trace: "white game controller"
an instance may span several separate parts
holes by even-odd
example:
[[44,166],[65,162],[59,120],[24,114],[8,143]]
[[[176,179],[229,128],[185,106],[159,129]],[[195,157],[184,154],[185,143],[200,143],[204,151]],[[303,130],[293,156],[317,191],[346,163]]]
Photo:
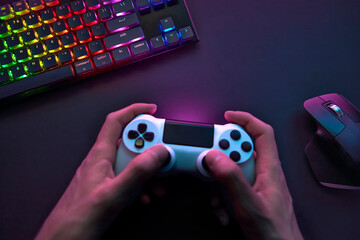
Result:
[[171,173],[184,172],[192,174],[204,179],[211,179],[212,177],[203,159],[209,150],[214,149],[219,150],[228,156],[240,166],[248,182],[252,185],[254,181],[254,172],[253,143],[250,137],[240,126],[230,123],[224,125],[208,124],[203,124],[188,122],[182,122],[155,118],[150,115],[144,114],[138,116],[129,123],[124,129],[122,139],[118,149],[114,168],[115,174],[119,174],[135,157],[147,149],[157,144],[162,144],[168,149],[170,157],[159,173]]

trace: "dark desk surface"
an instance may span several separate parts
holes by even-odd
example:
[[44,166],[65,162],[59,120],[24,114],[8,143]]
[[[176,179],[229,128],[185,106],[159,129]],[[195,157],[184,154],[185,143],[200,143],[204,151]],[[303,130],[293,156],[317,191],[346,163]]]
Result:
[[[306,239],[360,239],[360,191],[338,190],[326,188],[317,183],[304,155],[304,148],[315,130],[315,126],[303,108],[303,102],[310,97],[333,92],[341,93],[356,105],[360,106],[360,6],[357,0],[330,0],[221,1],[202,1],[188,0],[189,8],[201,39],[199,43],[98,76],[80,82],[76,84],[3,106],[0,112],[0,239],[28,239],[32,238],[65,189],[77,168],[94,142],[98,132],[107,114],[135,102],[152,102],[158,105],[157,117],[207,122],[224,123],[223,112],[228,109],[248,111],[274,127],[283,168],[294,202],[294,206],[301,230]],[[178,182],[173,184],[177,189],[170,198],[155,210],[147,209],[139,213],[141,220],[128,220],[147,231],[151,239],[164,239],[150,234],[160,234],[162,225],[152,228],[143,226],[155,226],[149,214],[162,223],[172,222],[178,237],[190,233],[196,237],[207,236],[220,237],[214,231],[225,235],[225,229],[205,227],[215,225],[201,208],[203,196],[195,191],[193,186],[201,188],[201,183],[192,184],[186,179],[183,184]],[[169,210],[161,221],[155,211],[163,211]],[[179,206],[190,209],[184,212],[178,211]]]

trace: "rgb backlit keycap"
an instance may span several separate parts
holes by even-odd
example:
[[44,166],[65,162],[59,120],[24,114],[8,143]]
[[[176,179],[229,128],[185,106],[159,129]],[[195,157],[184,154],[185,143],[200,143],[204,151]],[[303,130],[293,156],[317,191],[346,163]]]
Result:
[[171,17],[166,17],[168,18],[162,19],[160,21],[160,27],[161,31],[165,33],[171,31],[175,29],[175,25]]
[[0,7],[0,18],[1,20],[5,20],[12,19],[15,15],[13,10],[11,6],[9,5],[11,4],[7,4]]
[[12,4],[13,8],[13,9],[16,15],[20,15],[18,16],[24,15],[30,12],[30,8],[26,1],[25,0],[22,0],[15,2]]
[[16,49],[22,47],[23,47],[23,41],[21,37],[17,35],[11,35],[13,36],[9,36],[5,38],[5,40],[7,44],[7,46],[11,49]]
[[14,54],[16,58],[19,63],[25,62],[31,59],[31,54],[30,50],[25,47],[26,48],[21,48],[14,51]]
[[64,19],[69,17],[71,16],[71,12],[70,7],[68,3],[66,3],[62,5],[56,7],[56,12],[58,16],[60,19]]
[[14,19],[9,21],[10,29],[11,27],[12,32],[17,33],[19,33],[25,31],[27,29],[25,21],[21,18],[17,18],[19,19]]
[[31,74],[34,74],[42,72],[44,69],[43,65],[41,60],[37,59],[33,59],[35,60],[32,60],[28,62],[27,63],[28,72]]
[[21,33],[21,38],[22,36],[23,42],[27,45],[29,45],[35,43],[39,41],[38,38],[39,37],[36,31],[32,29],[29,30]]
[[12,66],[16,64],[16,59],[14,54],[10,52],[6,52],[2,54],[0,54],[0,63],[2,67],[8,67]]
[[25,16],[25,20],[26,24],[29,28],[33,28],[37,27],[41,25],[41,22],[39,16],[35,13]]
[[24,78],[28,76],[28,71],[26,66],[22,64],[20,64],[15,66],[14,66],[10,68],[11,71],[13,75],[14,80],[15,79],[20,79]]
[[28,0],[29,6],[31,9],[31,10],[35,11],[42,10],[44,8],[45,8],[43,0]]
[[68,33],[68,27],[65,21],[66,20],[61,20],[59,21],[58,21],[52,24],[54,32],[57,35],[62,35],[66,33]]
[[77,44],[74,34],[71,32],[61,36],[61,41],[65,49],[66,48],[70,48],[76,45]]
[[5,37],[11,35],[11,31],[10,27],[7,23],[3,22],[1,22],[0,25],[0,37]]
[[56,17],[54,12],[53,9],[49,8],[48,8],[44,10],[43,9],[40,13],[41,15],[41,19],[42,19],[44,23],[51,23],[56,21]]
[[6,69],[2,69],[4,70],[0,70],[0,84],[8,83],[9,81],[13,80],[12,74],[11,71],[10,71]]
[[49,26],[51,25],[45,25],[43,26],[37,28],[37,29],[39,37],[43,40],[45,40],[53,37],[54,35],[53,36],[53,31],[51,27]]
[[46,40],[46,46],[49,53],[54,53],[60,51],[62,49],[61,44],[58,38],[56,37],[51,39]]
[[123,0],[123,1],[113,4],[113,9],[116,16],[123,16],[131,13],[135,11],[133,4],[131,0]]
[[36,43],[32,45],[30,45],[30,49],[32,56],[36,57],[37,58],[41,57],[45,55],[46,55],[46,48],[43,43],[39,42],[40,43]]
[[65,64],[71,62],[72,62],[74,61],[74,57],[72,51],[68,49],[63,51],[62,51],[58,53],[59,60],[61,64]]

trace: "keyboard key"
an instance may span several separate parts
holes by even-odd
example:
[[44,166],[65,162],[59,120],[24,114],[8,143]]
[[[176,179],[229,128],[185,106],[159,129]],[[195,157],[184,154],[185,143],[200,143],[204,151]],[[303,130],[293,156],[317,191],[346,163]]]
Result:
[[26,25],[25,21],[21,18],[17,18],[19,19],[14,19],[9,21],[10,29],[11,27],[12,32],[17,33],[18,33],[22,32],[26,30]]
[[52,7],[50,6],[55,6],[59,4],[59,0],[44,0],[44,1],[46,5],[47,6]]
[[44,25],[42,26],[37,28],[38,34],[41,39],[44,40],[54,37],[52,27],[51,29],[50,25]]
[[51,71],[49,71],[27,78],[26,81],[17,81],[10,84],[7,84],[1,87],[0,88],[0,93],[1,99],[3,99],[19,94],[29,91],[29,90],[38,88],[44,86],[46,86],[66,80],[75,76],[73,69],[71,65],[67,65],[62,67],[54,69]]
[[156,37],[150,39],[150,42],[151,48],[155,51],[161,50],[165,48],[166,47],[163,37],[160,35]]
[[110,7],[109,6],[105,6],[103,7],[98,10],[99,16],[101,20],[101,21],[105,21],[109,20],[113,18],[113,14]]
[[39,42],[40,43],[36,43],[31,45],[30,46],[31,55],[35,57],[36,58],[42,57],[42,56],[46,55],[46,49],[43,43]]
[[56,17],[54,11],[50,8],[43,10],[40,12],[42,21],[45,23],[51,23],[56,21]]
[[24,15],[30,12],[30,8],[25,0],[22,0],[15,2],[13,4],[12,3],[13,9],[16,15],[20,15],[18,16]]
[[166,0],[166,1],[169,6],[172,5],[177,4],[178,1],[176,0]]
[[50,69],[58,67],[59,64],[58,61],[57,57],[53,54],[51,55],[49,55],[42,58],[44,67],[47,69]]
[[82,15],[85,23],[87,26],[91,26],[97,23],[98,23],[97,17],[95,11],[91,11],[87,12]]
[[171,31],[175,29],[175,25],[171,17],[166,17],[168,18],[162,19],[160,21],[160,28],[163,33],[165,33]]
[[30,45],[31,44],[39,41],[38,38],[37,32],[34,31],[36,30],[31,29],[27,31],[22,33],[21,36],[23,40],[24,43],[28,45]]
[[56,12],[59,18],[59,19],[63,19],[67,18],[71,16],[71,12],[70,7],[68,3],[66,3],[56,7]]
[[11,33],[10,26],[5,22],[1,22],[0,25],[0,37],[5,37],[11,35]]
[[74,57],[72,51],[68,49],[60,52],[59,51],[58,57],[61,64],[64,64],[69,63],[74,61]]
[[61,41],[65,49],[66,48],[70,48],[76,45],[77,45],[77,44],[74,34],[71,32],[61,36]]
[[52,24],[54,32],[57,35],[62,35],[66,33],[68,33],[68,27],[65,21],[66,20],[61,20],[59,21],[58,21]]
[[107,28],[111,34],[112,33],[122,31],[129,29],[132,27],[137,26],[140,24],[139,20],[136,13],[132,13],[132,14],[117,18],[114,19],[107,22],[106,23]]
[[31,53],[29,49],[25,48],[21,48],[16,50],[15,49],[14,54],[15,56],[17,61],[20,63],[27,61],[31,59]]
[[104,47],[101,40],[98,40],[91,42],[88,44],[89,48],[91,54],[96,55],[101,53],[105,51]]
[[91,41],[92,37],[91,36],[90,30],[87,28],[86,28],[76,31],[77,38],[80,43],[85,43]]
[[46,40],[46,46],[49,53],[54,53],[60,51],[62,47],[61,48],[61,44],[58,38],[57,37],[50,39]]
[[33,28],[37,27],[41,25],[40,19],[38,15],[39,14],[34,13],[26,16],[25,15],[25,20],[26,24],[29,28]]
[[94,58],[94,62],[97,69],[101,69],[112,66],[113,64],[113,60],[112,62],[111,56],[109,52],[107,52],[100,55],[95,56]]
[[74,13],[75,14],[80,14],[85,12],[86,10],[85,3],[81,0],[76,0],[72,2],[71,1],[71,6],[72,10]]
[[176,45],[180,43],[180,41],[176,31],[171,31],[173,32],[169,32],[165,34],[165,40],[168,46],[172,46]]
[[2,67],[7,67],[12,66],[16,64],[16,59],[14,54],[10,52],[5,52],[7,53],[0,54],[0,63]]
[[114,59],[117,64],[121,63],[126,62],[126,61],[131,59],[131,54],[128,47],[124,46],[126,47],[123,47],[113,50],[112,53]]
[[134,56],[137,57],[143,56],[149,54],[150,52],[150,50],[148,44],[146,40],[145,40],[138,42],[131,45],[131,49]]
[[31,74],[34,74],[42,72],[44,70],[42,62],[38,59],[33,60],[28,62],[27,63],[28,72]]
[[0,53],[3,53],[8,51],[8,49],[6,43],[5,41],[4,43],[4,41],[0,39]]
[[194,38],[194,34],[190,26],[184,28],[181,28],[179,31],[179,35],[182,41],[183,42],[191,40]]
[[12,49],[16,49],[22,47],[23,47],[23,41],[21,37],[17,35],[11,35],[13,36],[9,36],[5,38],[5,40],[7,44],[8,48]]
[[104,24],[102,23],[95,25],[91,27],[91,30],[93,35],[95,39],[101,38],[107,35],[107,31]]
[[10,69],[12,73],[14,79],[20,79],[24,78],[28,76],[27,68],[22,64],[21,64],[14,66]]
[[100,0],[85,0],[86,4],[90,10],[95,10],[101,7]]
[[143,12],[148,12],[150,9],[150,5],[149,0],[135,0],[136,4],[137,7],[140,12],[145,13]]
[[77,62],[74,64],[76,73],[79,75],[82,75],[90,73],[93,71],[94,71],[94,67],[90,58],[87,59],[79,62]]
[[123,16],[131,13],[135,11],[133,4],[131,0],[126,0],[113,4],[113,5],[114,14],[117,16]]
[[79,45],[81,46],[74,47],[73,50],[76,58],[79,60],[83,59],[88,57],[89,54],[86,46],[84,45]]
[[165,0],[151,0],[151,4],[154,8],[155,9],[160,9],[165,7]]
[[142,27],[137,27],[132,29],[113,35],[109,36],[105,38],[104,37],[104,42],[107,49],[111,49],[123,46],[142,39],[144,38],[144,34],[141,28]]
[[2,70],[0,70],[0,84],[8,83],[8,82],[12,81],[12,76],[11,72],[8,71],[10,70],[4,69]]
[[7,4],[0,7],[0,19],[3,20],[8,20],[14,18],[15,15],[13,10],[11,6],[9,5],[11,4]]
[[81,19],[79,15],[76,15],[68,19],[68,20],[69,25],[72,31],[77,30],[83,27],[83,24]]
[[41,0],[28,0],[29,6],[32,9],[30,10],[36,11],[41,10],[45,7],[43,1]]

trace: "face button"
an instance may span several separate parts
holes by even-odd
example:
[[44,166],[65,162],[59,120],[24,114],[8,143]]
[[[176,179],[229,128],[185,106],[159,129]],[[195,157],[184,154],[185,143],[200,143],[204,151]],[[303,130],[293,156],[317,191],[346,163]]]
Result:
[[206,165],[205,156],[202,160],[202,167],[207,171],[209,171],[209,168],[207,164]]
[[250,152],[252,150],[252,146],[250,142],[245,141],[245,143],[244,141],[241,145],[242,150],[245,152]]
[[144,139],[140,137],[141,138],[138,138],[135,142],[135,147],[140,149],[141,148],[145,147],[144,146]]
[[239,131],[238,130],[235,130],[231,131],[230,135],[232,139],[236,141],[240,139],[241,137],[241,135]]
[[145,133],[147,129],[147,125],[143,123],[140,123],[138,126],[138,130],[140,134],[141,134]]
[[235,151],[234,151],[230,153],[230,158],[235,162],[239,161],[241,157],[239,152]]
[[128,132],[128,138],[131,139],[136,139],[139,135],[139,133],[137,131],[131,130]]
[[146,132],[143,136],[145,140],[150,142],[153,141],[154,137],[154,133],[152,132]]
[[219,144],[220,148],[224,150],[228,149],[230,145],[228,140],[224,139],[223,139],[221,140],[220,140]]

